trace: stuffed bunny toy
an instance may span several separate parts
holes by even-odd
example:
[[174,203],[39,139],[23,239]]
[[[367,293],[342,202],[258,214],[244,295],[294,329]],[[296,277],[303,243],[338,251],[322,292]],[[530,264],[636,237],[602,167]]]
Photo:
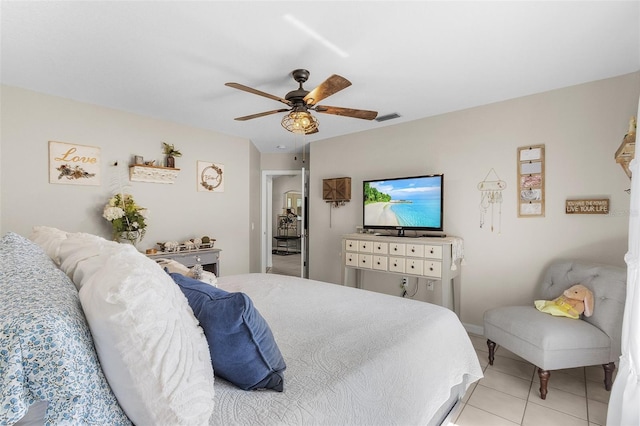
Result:
[[571,318],[578,319],[583,312],[586,317],[590,317],[593,313],[594,305],[593,293],[588,288],[581,284],[577,284],[564,291],[562,295],[552,301],[538,300],[534,302],[536,308],[542,312],[549,313],[558,316],[565,316]]

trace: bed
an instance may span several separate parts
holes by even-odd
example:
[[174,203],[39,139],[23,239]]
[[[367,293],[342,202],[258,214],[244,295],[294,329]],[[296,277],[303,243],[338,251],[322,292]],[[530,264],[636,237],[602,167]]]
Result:
[[482,376],[477,357],[464,329],[453,312],[435,305],[338,285],[280,275],[249,274],[218,278],[218,286],[230,291],[241,291],[249,295],[270,325],[287,364],[286,377],[286,392],[279,394],[271,392],[246,393],[221,380],[216,381],[216,408],[212,424],[328,424],[397,425],[439,424],[457,399],[463,396],[467,386]]
[[[323,282],[270,274],[246,274],[217,278],[217,288],[231,292],[242,292],[248,296],[269,326],[286,363],[284,374],[284,391],[262,390],[246,391],[219,377],[210,382],[204,380],[194,388],[194,381],[209,374],[206,369],[189,373],[190,395],[201,391],[199,402],[211,400],[209,404],[190,404],[192,412],[201,406],[209,421],[182,421],[191,424],[230,425],[346,425],[441,424],[471,383],[483,377],[477,356],[465,331],[455,314],[447,309],[426,303]],[[114,394],[123,411],[136,424],[174,424],[176,419],[153,410],[155,418],[136,417],[120,388],[137,380],[121,374],[116,378],[110,372],[115,361],[119,371],[132,366],[117,363],[130,356],[105,351],[104,330],[91,328],[99,360],[98,370],[92,372],[92,383],[104,383],[101,368],[113,392],[101,385],[99,398],[106,401],[103,412],[90,414],[94,418],[109,415],[113,424],[128,424],[128,420],[113,403]],[[6,387],[1,388],[0,424],[13,424],[27,413],[27,408],[39,400],[48,402],[44,416],[56,421],[68,414],[57,393],[65,393],[57,387],[56,394],[35,396],[33,390],[43,378],[34,376],[13,387],[10,396]],[[66,275],[83,282],[79,292],[89,326],[96,322],[96,315],[85,304],[93,280],[103,286],[99,273],[79,272],[84,265],[92,271],[102,268],[96,260],[105,255],[110,277],[119,274],[113,270],[126,259],[134,258],[146,268],[150,266],[145,256],[138,257],[131,249],[117,254],[107,253],[110,242],[104,242],[93,254],[84,246],[81,251],[88,262],[79,261]],[[14,235],[4,238],[1,250],[6,251],[7,242],[20,245],[20,256],[4,257],[2,286],[6,286],[6,263],[19,262],[42,249]],[[4,326],[23,314],[24,299],[0,310],[0,320]],[[177,297],[173,310],[192,317],[178,317],[172,325],[193,321],[193,315]],[[0,370],[9,371],[19,358],[9,359],[0,353]],[[76,410],[73,419],[85,423],[89,414]],[[201,358],[200,346],[195,345],[192,364],[197,364]],[[199,336],[182,334],[179,341],[196,341]],[[65,269],[63,259],[54,259],[51,266]],[[175,291],[165,280],[160,291]],[[31,288],[47,285],[39,277]],[[165,393],[159,397],[174,398],[179,392]],[[77,298],[66,286],[65,298]],[[129,264],[124,269],[135,275],[136,268]],[[171,299],[173,293],[165,293],[159,299]],[[4,339],[21,339],[9,332]],[[49,257],[56,251],[43,247]],[[78,381],[64,386],[88,385]],[[156,270],[138,277],[155,276]],[[167,275],[158,265],[152,264],[162,274]],[[2,298],[0,306],[11,301]],[[143,405],[147,402],[143,397],[138,404]],[[0,299],[7,293],[1,288]],[[177,345],[167,345],[168,352]],[[36,256],[40,264],[47,263]],[[185,378],[173,378],[174,383]],[[22,264],[12,268],[24,269]]]

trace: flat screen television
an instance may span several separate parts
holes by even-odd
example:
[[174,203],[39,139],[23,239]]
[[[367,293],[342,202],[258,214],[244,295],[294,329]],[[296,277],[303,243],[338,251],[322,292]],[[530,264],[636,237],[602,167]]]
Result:
[[363,181],[363,229],[397,230],[397,236],[404,236],[404,230],[424,231],[428,236],[430,232],[443,232],[444,174],[439,174],[387,179],[367,180]]

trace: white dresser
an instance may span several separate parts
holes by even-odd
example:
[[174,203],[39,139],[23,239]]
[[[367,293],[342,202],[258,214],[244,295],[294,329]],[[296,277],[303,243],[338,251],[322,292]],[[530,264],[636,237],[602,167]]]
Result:
[[[461,243],[460,239],[453,237],[402,237],[355,233],[342,236],[342,262],[343,266],[342,281],[343,285],[348,285],[351,273],[355,273],[355,284],[358,289],[362,287],[362,271],[380,272],[418,278],[420,284],[423,280],[428,286],[429,282],[438,281],[442,284],[442,296],[441,305],[450,309],[459,315],[460,295],[460,259],[453,260],[453,246],[457,241]],[[456,265],[452,271],[452,264]]]

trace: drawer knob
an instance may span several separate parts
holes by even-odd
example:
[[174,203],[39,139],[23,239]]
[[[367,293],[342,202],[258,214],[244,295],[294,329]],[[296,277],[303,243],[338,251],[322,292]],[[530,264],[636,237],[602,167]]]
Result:
[[380,265],[380,262],[378,260],[377,264]]
[[430,253],[433,254],[434,252],[433,248],[432,250],[431,248]]
[[411,265],[411,269],[414,269],[414,265]]
[[411,251],[412,253],[415,252],[415,249],[412,248]]
[[432,271],[435,269],[432,267],[429,268],[431,272]]

